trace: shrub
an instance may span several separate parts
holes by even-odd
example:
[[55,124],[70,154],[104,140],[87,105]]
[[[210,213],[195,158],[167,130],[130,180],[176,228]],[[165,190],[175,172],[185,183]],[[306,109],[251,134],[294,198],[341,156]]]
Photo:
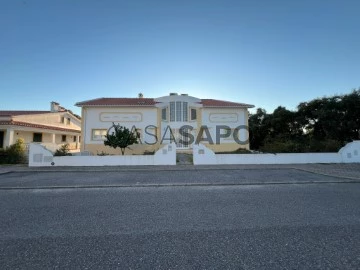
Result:
[[19,138],[16,142],[5,149],[0,151],[0,163],[5,164],[17,164],[24,163],[26,162],[25,147],[24,140]]
[[8,162],[8,151],[7,153],[6,149],[0,149],[0,164],[7,164]]
[[99,152],[101,153],[97,152],[97,156],[106,156],[110,155],[110,154],[103,151]]
[[271,141],[270,140],[265,142],[263,147],[259,147],[261,152],[270,153],[294,153],[307,152],[307,149],[302,145],[296,142],[290,140],[286,141],[280,140],[275,140],[275,139]]
[[339,141],[337,140],[327,139],[325,140],[312,140],[309,144],[309,152],[338,152],[343,145],[344,147],[344,143],[342,143]]
[[69,151],[69,144],[63,144],[60,148],[55,151],[54,156],[72,156],[71,152],[70,154]]
[[216,154],[248,154],[252,153],[251,151],[243,148],[238,148],[237,150],[231,151],[226,151],[216,152]]
[[271,141],[269,140],[264,143],[264,146],[260,147],[261,152],[276,153],[301,153],[324,152],[338,152],[339,150],[344,144],[336,140],[326,139],[322,141],[308,138],[300,141],[290,140],[281,140],[275,139]]

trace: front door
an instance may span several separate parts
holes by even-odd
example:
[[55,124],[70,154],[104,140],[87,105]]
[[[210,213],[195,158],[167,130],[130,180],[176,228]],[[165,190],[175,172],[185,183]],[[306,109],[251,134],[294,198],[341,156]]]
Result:
[[3,148],[4,144],[4,131],[0,131],[0,148]]

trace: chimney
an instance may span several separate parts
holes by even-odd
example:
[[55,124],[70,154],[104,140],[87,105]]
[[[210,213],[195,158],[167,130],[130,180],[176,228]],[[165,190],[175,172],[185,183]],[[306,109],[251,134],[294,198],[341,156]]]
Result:
[[52,100],[51,105],[50,111],[53,112],[58,112],[59,110],[59,106],[60,108],[59,103],[53,101]]

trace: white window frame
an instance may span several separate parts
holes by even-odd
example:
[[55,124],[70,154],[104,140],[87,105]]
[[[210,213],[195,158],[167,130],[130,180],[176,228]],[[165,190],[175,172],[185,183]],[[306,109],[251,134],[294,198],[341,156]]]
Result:
[[[168,109],[169,108],[165,107],[161,109],[161,117],[162,121],[167,121],[168,119]],[[163,113],[165,110],[165,118],[163,117]]]
[[170,102],[170,122],[175,122],[176,116],[176,109],[175,102]]
[[176,122],[182,122],[182,102],[180,101],[176,101]]
[[184,122],[188,122],[189,117],[188,116],[188,111],[189,105],[188,107],[188,102],[182,102],[182,121]]

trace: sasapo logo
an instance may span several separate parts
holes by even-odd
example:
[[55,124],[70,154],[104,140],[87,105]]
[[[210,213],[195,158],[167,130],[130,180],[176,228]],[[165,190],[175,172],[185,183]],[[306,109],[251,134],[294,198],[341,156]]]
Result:
[[[249,132],[248,126],[244,125],[240,125],[234,128],[224,125],[219,125],[210,128],[205,125],[201,126],[196,134],[194,134],[194,127],[189,125],[184,125],[177,129],[175,129],[168,125],[164,129],[159,138],[156,132],[158,127],[154,125],[149,125],[145,127],[144,132],[146,138],[143,141],[139,129],[134,125],[129,131],[128,136],[136,136],[140,144],[154,145],[158,143],[162,144],[167,142],[171,143],[174,142],[178,144],[190,145],[194,143],[197,144],[204,142],[211,144],[221,144],[222,139],[228,139],[233,141],[240,145],[245,145],[249,143],[248,130]],[[125,128],[113,123],[113,125],[108,130],[108,135],[113,134],[119,130]],[[215,134],[212,132],[209,130],[215,130]]]

